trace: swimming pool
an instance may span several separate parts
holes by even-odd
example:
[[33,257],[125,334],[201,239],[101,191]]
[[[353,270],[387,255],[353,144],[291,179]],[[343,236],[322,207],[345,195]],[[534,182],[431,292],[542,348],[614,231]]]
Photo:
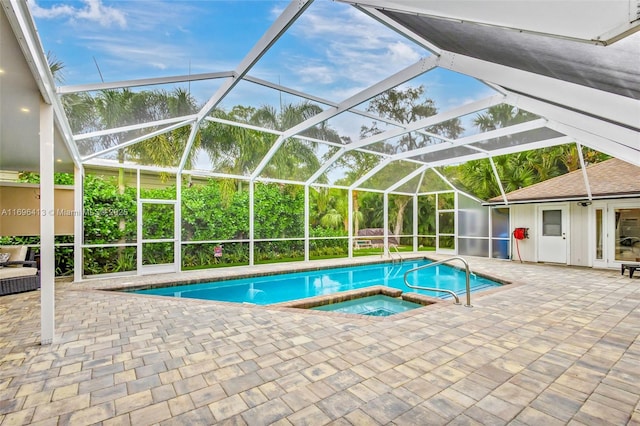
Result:
[[[266,305],[380,285],[405,291],[409,290],[404,283],[404,272],[431,262],[427,259],[407,260],[401,263],[381,263],[261,276],[204,283],[138,290],[131,291],[135,293],[210,300]],[[411,273],[408,277],[410,283],[428,287],[448,289],[458,294],[465,294],[465,272],[443,264]],[[495,287],[501,284],[472,274],[470,284],[473,292]],[[452,297],[444,293],[419,290],[412,290],[420,294],[444,299]]]

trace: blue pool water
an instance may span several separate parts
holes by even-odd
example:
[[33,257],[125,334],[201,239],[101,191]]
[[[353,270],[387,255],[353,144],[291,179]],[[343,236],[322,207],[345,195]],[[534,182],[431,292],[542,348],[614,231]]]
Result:
[[338,303],[319,306],[310,309],[317,310],[373,316],[388,316],[418,308],[423,307],[423,305],[383,295],[376,295],[365,297]]
[[[382,285],[401,290],[414,292],[440,298],[451,298],[447,293],[412,290],[405,286],[403,276],[405,272],[416,267],[427,264],[428,260],[406,261],[402,263],[382,263],[263,276],[212,282],[133,291],[136,293],[243,303],[250,303],[264,305],[289,301],[378,285]],[[449,289],[460,295],[465,294],[465,275],[464,271],[444,265],[440,265],[412,273],[407,277],[410,283],[429,287]],[[471,291],[477,291],[498,286],[497,282],[471,275]]]

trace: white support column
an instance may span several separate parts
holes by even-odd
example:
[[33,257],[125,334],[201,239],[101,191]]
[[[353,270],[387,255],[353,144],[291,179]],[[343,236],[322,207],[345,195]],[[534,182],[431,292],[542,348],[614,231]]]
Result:
[[348,253],[348,257],[351,258],[353,257],[354,235],[354,231],[353,226],[354,222],[353,199],[353,189],[348,189],[347,196],[348,194]]
[[81,281],[83,276],[83,257],[84,231],[84,211],[83,196],[84,178],[85,180],[84,168],[80,167],[74,167],[74,206],[75,210],[78,214],[74,217],[74,281],[77,282]]
[[389,220],[388,216],[389,212],[389,196],[386,191],[383,195],[383,227],[384,225],[383,236],[384,234],[383,240],[384,250],[388,250],[390,257],[389,240],[388,230],[389,224]]
[[181,225],[182,221],[181,216],[181,204],[182,197],[181,193],[182,185],[182,175],[179,170],[176,174],[176,203],[174,206],[175,221],[174,222],[174,258],[175,272],[180,272],[182,263],[181,260],[181,250],[182,244]]
[[309,238],[310,236],[310,213],[309,215],[310,206],[309,197],[310,193],[308,183],[304,187],[304,253],[305,253],[304,257],[305,261],[310,261],[310,252],[309,254],[310,246]]
[[457,255],[459,252],[458,235],[459,237],[459,191],[455,189],[454,194],[454,253]]
[[419,248],[419,240],[418,236],[419,230],[419,198],[418,193],[422,186],[426,171],[424,171],[420,177],[418,184],[416,188],[416,194],[414,194],[414,220],[413,235],[414,233],[413,246],[414,252],[417,252]]
[[136,266],[137,275],[142,275],[143,259],[143,248],[142,239],[143,235],[142,220],[142,207],[140,186],[141,178],[141,172],[139,168],[137,168],[136,173],[136,200],[137,205],[136,212],[136,225],[137,233],[136,231],[137,239],[136,237],[137,245],[136,255],[137,261],[137,268]]
[[419,225],[418,221],[419,219],[418,198],[417,194],[413,194],[413,231],[412,229],[413,234],[413,251],[416,252],[418,251],[418,239]]
[[254,266],[254,239],[255,225],[254,227],[255,213],[254,205],[255,199],[255,181],[250,179],[249,184],[249,265]]
[[582,152],[582,147],[580,143],[576,143],[576,147],[580,162],[581,171],[582,173],[586,191],[589,199],[591,202],[592,198],[592,193],[591,188],[588,177],[584,160],[584,156]]
[[488,244],[488,258],[491,259],[493,258],[493,239],[494,241],[493,232],[493,207],[489,206],[488,209],[489,214],[488,215],[488,233],[489,237]]
[[55,252],[54,241],[55,237],[54,222],[55,217],[54,200],[54,132],[53,109],[50,105],[41,102],[40,107],[40,207],[41,211],[40,220],[40,259],[41,289],[40,293],[41,299],[41,345],[47,345],[53,342],[55,331]]
[[437,193],[436,192],[435,205],[435,211],[434,209],[435,215],[435,249],[436,253],[438,253],[440,249],[440,245],[439,241],[440,237],[439,218],[439,198],[441,194]]
[[502,184],[501,179],[494,161],[492,156],[489,156],[490,165],[491,165],[493,173],[502,196],[505,205],[508,205],[508,200]]

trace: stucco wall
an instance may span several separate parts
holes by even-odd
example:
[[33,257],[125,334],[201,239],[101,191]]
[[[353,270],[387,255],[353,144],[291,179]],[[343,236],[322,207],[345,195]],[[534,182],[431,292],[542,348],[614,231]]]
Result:
[[[618,205],[631,207],[640,206],[640,200],[632,201],[628,199],[622,200],[611,199],[605,205],[601,202],[594,202],[593,205],[585,206],[580,205],[576,202],[552,203],[524,205],[514,205],[510,206],[511,222],[511,232],[518,227],[529,228],[529,239],[519,241],[520,255],[523,261],[538,262],[538,243],[537,239],[540,232],[540,226],[538,214],[540,207],[568,206],[568,228],[567,232],[568,248],[567,265],[594,267],[595,236],[594,207],[604,208],[608,205],[614,206]],[[512,249],[512,259],[518,262],[518,254],[515,240],[513,240]],[[613,228],[609,229],[610,225],[606,223],[604,232],[613,235]],[[610,251],[610,242],[605,242],[605,249]],[[614,262],[605,267],[619,267]],[[604,267],[600,263],[597,267]]]
[[[515,228],[529,228],[529,239],[515,241],[515,239],[512,240],[512,254],[511,258],[515,261],[519,261],[521,259],[522,261],[535,262],[537,261],[535,249],[535,242],[534,238],[535,232],[535,206],[527,205],[513,205],[510,210],[511,220],[511,234]],[[520,258],[518,255],[518,247],[519,248]]]
[[44,211],[40,210],[39,185],[27,184],[1,184],[0,189],[0,236],[31,236],[40,235],[40,218],[42,214],[55,216],[55,235],[73,235],[74,229],[74,195],[73,187],[56,187],[54,197],[54,211]]

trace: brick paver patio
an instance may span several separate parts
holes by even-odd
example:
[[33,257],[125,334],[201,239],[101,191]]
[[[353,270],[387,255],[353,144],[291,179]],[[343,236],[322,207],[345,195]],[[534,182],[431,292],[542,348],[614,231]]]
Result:
[[[56,286],[56,337],[52,345],[40,346],[39,292],[0,297],[0,425],[64,425],[100,423],[106,425],[188,424],[280,425],[369,424],[427,425],[452,424],[576,425],[585,424],[640,425],[640,277],[621,276],[619,270],[598,270],[469,258],[473,271],[487,273],[515,283],[500,290],[473,296],[473,308],[441,303],[413,311],[410,315],[382,318],[328,314],[284,308],[279,309],[109,292],[89,289],[105,287],[118,280]],[[280,264],[263,268],[288,268]],[[142,277],[147,281],[166,277]]]

